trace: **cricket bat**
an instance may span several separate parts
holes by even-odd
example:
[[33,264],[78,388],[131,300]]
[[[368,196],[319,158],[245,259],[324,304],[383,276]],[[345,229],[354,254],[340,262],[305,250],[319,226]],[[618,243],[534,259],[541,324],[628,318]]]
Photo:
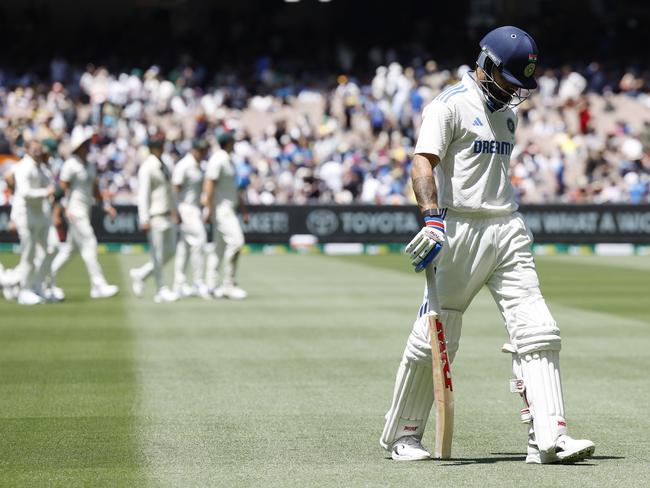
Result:
[[432,342],[432,366],[435,410],[436,416],[436,429],[434,453],[434,458],[443,459],[450,459],[451,452],[454,418],[454,394],[445,336],[443,327],[436,314],[428,314],[428,319]]
[[453,385],[451,375],[450,363],[447,352],[447,344],[443,325],[438,318],[437,314],[439,310],[435,287],[435,270],[431,266],[426,270],[430,301],[437,305],[427,316],[431,339],[432,353],[432,367],[435,411],[436,417],[436,428],[434,452],[434,458],[441,459],[450,459],[451,452],[454,418],[454,404]]

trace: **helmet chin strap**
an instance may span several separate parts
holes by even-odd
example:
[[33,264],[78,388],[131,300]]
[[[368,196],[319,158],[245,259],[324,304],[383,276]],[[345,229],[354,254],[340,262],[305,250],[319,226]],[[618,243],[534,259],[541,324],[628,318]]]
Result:
[[508,106],[508,102],[499,99],[491,92],[490,87],[496,84],[496,81],[491,77],[488,79],[480,80],[475,77],[475,81],[481,90],[484,96],[485,102],[487,106],[491,112],[504,111]]
[[492,113],[493,112],[497,112],[502,111],[506,109],[507,105],[489,98],[487,99],[486,100],[486,104]]
[[[486,80],[479,81],[486,99],[486,103],[492,111],[502,111],[509,107],[513,97],[500,87],[494,78],[486,72],[485,73]],[[503,98],[499,97],[499,93]]]
[[485,51],[481,51],[476,64],[483,70],[485,79],[477,81],[484,95],[488,107],[492,112],[505,110],[507,108],[513,108],[517,106],[527,99],[530,95],[523,95],[520,90],[510,93],[501,87],[492,75],[493,69],[499,69]]

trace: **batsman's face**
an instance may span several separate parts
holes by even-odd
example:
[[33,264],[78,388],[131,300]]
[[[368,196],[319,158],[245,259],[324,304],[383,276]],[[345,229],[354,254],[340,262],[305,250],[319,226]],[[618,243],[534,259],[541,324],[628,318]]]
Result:
[[493,69],[492,74],[494,82],[490,91],[492,95],[500,102],[504,104],[508,104],[518,90],[518,87],[510,83],[506,80],[498,69]]
[[493,76],[495,80],[501,89],[505,92],[511,96],[515,94],[519,88],[517,86],[510,83],[505,79],[499,70],[495,69],[493,71]]
[[36,162],[43,163],[47,161],[47,155],[43,148],[42,144],[38,141],[33,140],[29,142],[27,146],[27,152]]

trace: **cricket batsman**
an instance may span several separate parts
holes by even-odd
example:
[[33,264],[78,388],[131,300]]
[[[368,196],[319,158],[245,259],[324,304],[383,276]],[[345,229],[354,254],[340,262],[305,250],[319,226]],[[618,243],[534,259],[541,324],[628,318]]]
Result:
[[459,346],[463,314],[483,285],[488,287],[502,315],[509,339],[503,350],[512,355],[515,384],[525,403],[520,417],[529,425],[526,463],[576,462],[591,456],[596,448],[592,441],[573,439],[568,435],[560,373],[560,332],[542,296],[531,250],[532,236],[517,209],[509,175],[510,156],[515,143],[517,116],[513,110],[537,85],[534,76],[538,61],[537,45],[531,36],[517,27],[505,26],[491,31],[482,39],[475,71],[465,74],[460,82],[448,88],[424,108],[423,121],[412,164],[412,185],[425,226],[406,247],[416,272],[429,268],[427,288],[437,287],[438,304],[430,302],[426,288],[424,301],[407,342],[397,374],[393,398],[380,441],[381,446],[390,451],[393,459],[409,461],[431,457],[420,442],[433,404],[431,341],[425,313],[431,309],[440,317],[447,339],[447,352],[452,362]]
[[[172,185],[177,196],[178,210],[181,220],[179,231],[179,239],[176,250],[174,278],[174,291],[180,296],[200,295],[205,298],[210,297],[209,292],[204,280],[205,268],[205,249],[207,242],[207,234],[202,218],[201,197],[204,176],[201,164],[206,158],[209,146],[206,140],[197,139],[192,142],[192,148],[185,156],[176,163],[172,175]],[[193,283],[189,286],[185,273],[188,262],[188,256],[191,263]]]
[[156,134],[151,137],[148,143],[150,154],[142,163],[138,172],[138,215],[141,229],[148,234],[151,256],[151,260],[140,267],[131,269],[130,273],[133,291],[136,296],[142,296],[144,286],[143,281],[153,273],[156,287],[154,303],[174,302],[178,300],[178,295],[165,285],[163,274],[163,267],[173,256],[176,243],[176,224],[178,219],[171,184],[171,170],[161,158],[164,150],[165,137],[160,134]]
[[213,240],[215,244],[215,251],[208,255],[206,271],[208,286],[215,287],[218,281],[218,266],[222,264],[222,277],[220,286],[214,288],[214,296],[218,298],[245,299],[248,293],[236,284],[235,277],[238,258],[245,241],[243,231],[236,213],[238,209],[247,217],[236,179],[236,171],[231,156],[234,149],[235,140],[232,131],[224,131],[217,136],[220,147],[211,157],[206,168],[204,189],[205,205],[207,209],[205,213],[205,221],[212,224]]
[[[92,134],[92,130],[79,127],[72,131],[70,143],[71,156],[62,165],[59,175],[60,184],[67,197],[67,203],[64,208],[68,223],[68,230],[66,242],[62,244],[52,264],[52,271],[55,276],[69,259],[74,248],[78,248],[87,269],[91,285],[90,298],[105,298],[113,296],[119,292],[118,287],[107,283],[97,257],[97,240],[90,219],[94,196],[99,203],[104,203],[98,187],[96,168],[88,159]],[[117,211],[107,202],[103,207],[110,216],[115,217]]]

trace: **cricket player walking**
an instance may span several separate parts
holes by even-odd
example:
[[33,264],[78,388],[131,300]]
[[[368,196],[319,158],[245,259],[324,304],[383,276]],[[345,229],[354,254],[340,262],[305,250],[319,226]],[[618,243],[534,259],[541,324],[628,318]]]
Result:
[[[204,191],[205,205],[207,209],[205,213],[205,221],[212,224],[213,239],[215,246],[215,250],[207,255],[207,283],[209,287],[214,289],[214,297],[219,298],[242,299],[247,298],[247,292],[236,285],[235,279],[236,269],[239,254],[244,244],[244,235],[236,213],[237,208],[245,212],[241,195],[237,187],[235,167],[231,158],[235,142],[233,132],[227,131],[218,135],[218,141],[221,148],[212,155],[206,168]],[[221,285],[217,287],[218,279],[218,266],[222,264],[222,274]]]
[[156,286],[155,303],[172,302],[178,300],[178,295],[164,284],[163,268],[173,255],[176,244],[176,225],[177,215],[171,185],[171,170],[161,159],[164,147],[164,137],[160,135],[154,135],[149,142],[150,155],[142,162],[138,172],[138,214],[141,229],[148,233],[151,256],[151,260],[139,268],[130,269],[130,273],[134,295],[142,296],[144,285],[143,281],[153,273]]
[[480,42],[481,51],[474,71],[464,75],[461,81],[445,90],[425,108],[412,168],[412,185],[426,225],[406,247],[416,271],[427,269],[427,288],[437,288],[437,304],[425,290],[425,298],[408,340],[397,374],[394,395],[380,442],[395,460],[419,460],[431,457],[420,441],[433,403],[431,348],[431,339],[426,317],[427,310],[435,311],[442,323],[447,339],[447,352],[451,362],[458,350],[463,314],[482,286],[487,285],[503,317],[509,339],[503,350],[512,355],[516,389],[525,402],[521,420],[530,425],[526,463],[576,462],[592,455],[596,446],[589,440],[578,440],[568,437],[560,375],[559,353],[561,344],[560,332],[542,296],[531,250],[532,237],[517,209],[508,173],[517,120],[513,108],[527,98],[527,91],[537,87],[534,75],[538,60],[538,48],[531,36],[516,27],[504,26],[489,32]]
[[[66,160],[61,168],[59,176],[60,184],[67,197],[65,212],[68,223],[68,232],[66,242],[62,244],[52,266],[52,271],[55,276],[69,259],[74,249],[78,248],[87,269],[91,284],[90,298],[104,298],[114,296],[119,290],[117,286],[108,284],[105,278],[97,258],[97,240],[92,227],[90,219],[93,200],[93,194],[101,204],[103,200],[98,189],[96,167],[88,161],[92,130],[79,127],[72,132],[70,143],[71,157]],[[104,208],[108,214],[114,217],[117,211],[109,204],[105,204]]]
[[24,305],[33,305],[46,302],[50,297],[45,296],[43,286],[44,278],[50,274],[52,261],[54,257],[54,248],[48,244],[48,236],[52,225],[50,200],[55,193],[54,180],[48,165],[48,156],[40,140],[32,140],[27,143],[27,153],[15,167],[11,177],[15,190],[10,218],[15,224],[21,243],[21,259],[18,268],[20,276],[20,291],[18,295],[18,303]]
[[[205,140],[198,139],[192,142],[192,150],[175,165],[172,175],[172,184],[177,197],[179,214],[181,219],[179,239],[176,250],[174,278],[174,291],[180,296],[186,296],[199,295],[207,299],[210,295],[204,280],[205,268],[205,249],[207,242],[207,235],[202,217],[201,198],[204,177],[201,163],[206,157],[209,146]],[[185,273],[188,262],[188,256],[191,263],[193,283],[189,286]]]

